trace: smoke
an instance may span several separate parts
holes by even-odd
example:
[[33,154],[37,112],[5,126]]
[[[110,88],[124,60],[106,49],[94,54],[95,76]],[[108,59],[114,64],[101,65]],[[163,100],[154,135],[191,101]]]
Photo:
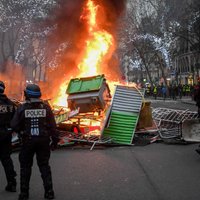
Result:
[[3,81],[6,87],[5,89],[5,93],[9,98],[18,99],[18,100],[23,98],[23,92],[25,85],[25,78],[23,68],[22,66],[12,63],[14,62],[8,61],[9,62],[5,63],[6,67],[4,71],[0,73],[0,80]]
[[[103,21],[101,17],[100,19],[105,23],[102,23],[102,26],[104,26],[106,25],[109,31],[115,31],[117,27],[117,24],[121,15],[122,15],[125,10],[126,6],[126,0],[95,0],[95,2],[103,8],[103,13],[100,15],[103,17]],[[104,28],[106,28],[105,26]]]

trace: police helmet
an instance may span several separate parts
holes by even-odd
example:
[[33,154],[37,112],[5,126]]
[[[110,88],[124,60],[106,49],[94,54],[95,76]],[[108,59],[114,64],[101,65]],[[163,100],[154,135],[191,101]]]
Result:
[[0,93],[4,93],[5,87],[5,85],[3,81],[0,81]]
[[25,97],[28,98],[40,98],[41,96],[41,91],[39,86],[35,84],[28,84],[26,87],[25,91],[24,92]]

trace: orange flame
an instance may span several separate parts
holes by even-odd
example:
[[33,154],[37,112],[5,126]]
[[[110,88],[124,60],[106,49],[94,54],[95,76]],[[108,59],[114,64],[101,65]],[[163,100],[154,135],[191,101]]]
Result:
[[[87,37],[85,40],[84,45],[82,49],[82,54],[80,51],[80,56],[78,56],[78,66],[80,73],[76,75],[76,77],[93,76],[100,74],[103,74],[102,69],[104,62],[105,57],[109,54],[111,56],[114,50],[114,39],[112,35],[106,31],[101,28],[98,24],[97,17],[101,17],[99,16],[98,15],[98,10],[99,6],[94,4],[95,3],[91,0],[87,0],[81,16],[80,19],[84,22],[86,22],[87,28]],[[63,105],[61,106],[66,106],[67,101],[67,97],[65,93],[67,85],[65,80],[65,82],[61,84],[59,93],[55,100],[54,100],[52,104]]]
[[92,76],[97,75],[102,73],[100,68],[103,62],[103,59],[109,51],[114,41],[114,39],[112,35],[106,31],[105,30],[101,30],[97,22],[97,16],[98,6],[95,6],[94,2],[92,0],[88,0],[86,7],[82,16],[81,15],[81,19],[85,19],[87,21],[88,29],[88,38],[85,43],[85,47],[83,49],[84,54],[83,57],[78,65],[80,72],[79,76]]
[[68,84],[67,82],[63,82],[60,86],[60,88],[59,93],[58,93],[56,98],[53,102],[52,104],[55,105],[64,106],[62,107],[67,107],[67,96],[66,92],[67,84]]

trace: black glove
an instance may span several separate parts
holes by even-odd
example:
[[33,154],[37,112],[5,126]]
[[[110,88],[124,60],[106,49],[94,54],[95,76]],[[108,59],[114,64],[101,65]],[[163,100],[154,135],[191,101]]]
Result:
[[51,151],[55,151],[53,150],[57,149],[58,145],[57,146],[57,141],[52,141],[50,145],[50,146]]

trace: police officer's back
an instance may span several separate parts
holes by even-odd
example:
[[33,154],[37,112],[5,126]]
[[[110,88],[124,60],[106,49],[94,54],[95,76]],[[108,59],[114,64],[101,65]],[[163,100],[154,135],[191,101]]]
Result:
[[7,185],[5,189],[6,191],[15,192],[16,190],[16,178],[15,180],[16,173],[14,169],[13,163],[10,156],[12,150],[11,141],[12,135],[12,131],[10,127],[10,122],[14,114],[15,110],[15,106],[13,102],[4,94],[5,86],[5,85],[1,80],[0,82],[0,159],[5,171],[6,176],[8,184]]
[[20,165],[20,191],[19,200],[25,200],[29,198],[29,184],[31,173],[31,169],[33,162],[33,157],[35,153],[36,155],[37,163],[39,167],[45,191],[44,197],[47,199],[54,199],[54,194],[51,174],[51,170],[49,165],[50,151],[50,139],[56,145],[58,141],[56,131],[56,125],[55,120],[53,114],[49,105],[45,103],[40,99],[41,93],[39,86],[34,84],[28,84],[24,92],[26,100],[25,103],[18,107],[18,108],[11,123],[12,128],[19,132],[22,140],[22,147],[19,155]]

